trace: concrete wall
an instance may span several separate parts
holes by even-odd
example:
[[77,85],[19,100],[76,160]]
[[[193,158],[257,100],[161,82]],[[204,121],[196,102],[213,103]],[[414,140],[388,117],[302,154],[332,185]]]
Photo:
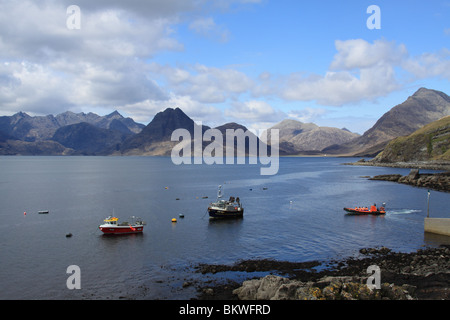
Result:
[[450,218],[425,218],[424,225],[424,231],[427,232],[444,235],[449,236],[450,236]]

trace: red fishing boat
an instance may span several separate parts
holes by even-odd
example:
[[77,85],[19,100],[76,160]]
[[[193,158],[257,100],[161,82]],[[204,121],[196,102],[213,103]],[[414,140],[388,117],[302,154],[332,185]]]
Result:
[[119,223],[118,221],[119,219],[115,217],[110,216],[104,220],[104,224],[100,225],[99,228],[104,234],[122,234],[139,233],[143,232],[143,228],[146,223],[139,218],[132,217],[132,222],[123,222]]
[[371,208],[367,207],[344,208],[344,210],[350,215],[382,215],[386,214],[386,212],[384,206],[383,206],[379,208],[375,204],[370,207]]

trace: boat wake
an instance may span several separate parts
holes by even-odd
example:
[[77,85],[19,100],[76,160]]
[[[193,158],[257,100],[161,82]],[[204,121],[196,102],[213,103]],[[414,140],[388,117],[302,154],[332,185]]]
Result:
[[410,209],[389,209],[391,210],[387,210],[387,214],[396,215],[406,214],[410,214],[422,212],[422,210]]

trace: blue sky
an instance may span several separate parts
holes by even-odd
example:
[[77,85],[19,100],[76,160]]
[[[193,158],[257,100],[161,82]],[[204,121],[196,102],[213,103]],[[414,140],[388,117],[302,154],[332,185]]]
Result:
[[[93,1],[79,0],[81,24],[76,30],[68,30],[66,23],[69,16],[65,10],[73,1],[0,1],[0,113],[6,115],[21,111],[34,115],[56,114],[68,110],[106,114],[115,110],[147,125],[157,112],[169,107],[179,107],[196,121],[212,126],[234,121],[253,129],[265,129],[287,118],[325,126],[344,127],[361,134],[372,126],[383,114],[422,87],[439,90],[450,95],[450,0],[412,1],[373,1],[213,0]],[[369,30],[365,23],[372,14],[366,12],[369,5],[378,5],[381,13],[381,29]]]

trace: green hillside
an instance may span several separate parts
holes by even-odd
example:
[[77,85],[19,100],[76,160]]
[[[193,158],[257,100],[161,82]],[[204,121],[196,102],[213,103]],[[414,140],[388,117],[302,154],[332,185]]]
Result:
[[441,160],[450,161],[450,116],[446,116],[425,126],[411,134],[412,135],[397,138],[391,141],[385,148],[374,160],[377,162],[405,162],[418,161]]

